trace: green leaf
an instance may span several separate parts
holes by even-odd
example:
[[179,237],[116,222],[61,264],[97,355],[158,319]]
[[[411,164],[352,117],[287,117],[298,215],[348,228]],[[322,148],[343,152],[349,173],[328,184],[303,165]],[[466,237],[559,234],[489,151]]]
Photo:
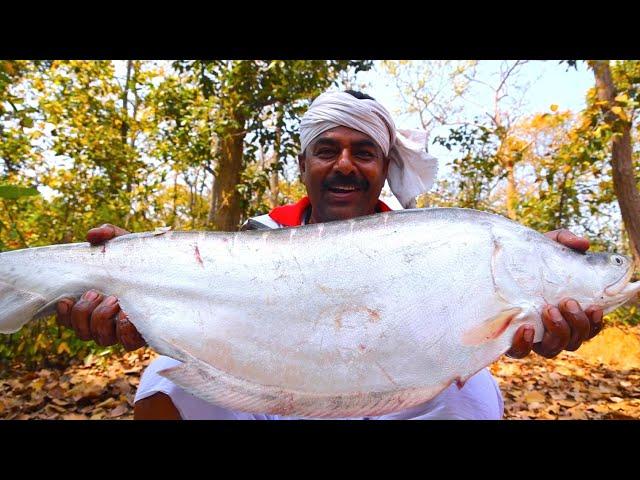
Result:
[[21,197],[39,195],[38,189],[30,187],[21,187],[9,185],[0,185],[0,198],[9,199],[13,200]]
[[20,122],[23,127],[28,128],[32,128],[34,124],[33,118],[25,117]]

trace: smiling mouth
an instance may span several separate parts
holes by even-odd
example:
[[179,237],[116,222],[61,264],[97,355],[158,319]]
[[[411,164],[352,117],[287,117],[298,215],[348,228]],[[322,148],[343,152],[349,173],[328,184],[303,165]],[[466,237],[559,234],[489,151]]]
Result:
[[358,191],[361,189],[355,186],[335,186],[333,187],[329,187],[328,190],[335,193],[350,193]]

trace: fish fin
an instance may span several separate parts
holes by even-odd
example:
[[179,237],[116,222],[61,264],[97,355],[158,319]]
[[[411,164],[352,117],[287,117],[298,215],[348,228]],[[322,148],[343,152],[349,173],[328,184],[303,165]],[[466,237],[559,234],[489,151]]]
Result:
[[293,417],[326,418],[343,418],[380,415],[416,406],[429,400],[446,388],[448,384],[425,388],[417,388],[398,391],[374,392],[347,392],[341,395],[302,391],[296,391],[269,385],[262,385],[229,375],[201,361],[182,351],[178,355],[186,360],[184,364],[159,371],[160,375],[168,379],[186,391],[208,402],[231,410],[259,414],[272,414]]
[[464,345],[472,346],[479,345],[497,338],[505,331],[514,320],[517,317],[524,311],[519,306],[502,311],[495,316],[470,329],[463,333],[462,341]]
[[154,236],[165,234],[173,229],[173,227],[169,226],[165,226],[163,227],[156,227],[153,232],[152,232]]
[[250,388],[243,387],[240,382],[234,382],[233,378],[213,368],[208,368],[192,361],[157,372],[162,376],[176,384],[188,392],[210,403],[233,410],[257,413],[263,413],[269,410],[269,401],[274,399],[252,392]]
[[[535,256],[540,256],[536,251],[529,249],[520,250],[517,256],[513,256],[513,249],[505,248],[506,241],[502,239],[499,233],[491,230],[490,234],[493,245],[493,249],[490,262],[491,277],[495,293],[500,300],[507,305],[526,303],[526,299],[543,294],[542,277],[539,270],[531,268],[529,263],[533,261]],[[525,256],[530,261],[522,261]]]
[[0,280],[0,333],[8,334],[16,332],[25,324],[33,319],[44,315],[46,308],[52,303],[39,294],[20,289],[4,281]]

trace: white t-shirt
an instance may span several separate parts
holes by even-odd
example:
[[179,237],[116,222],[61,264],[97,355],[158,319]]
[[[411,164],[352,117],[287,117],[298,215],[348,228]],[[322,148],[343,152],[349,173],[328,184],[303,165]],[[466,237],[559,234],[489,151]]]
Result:
[[[439,419],[497,420],[502,419],[504,411],[503,399],[498,384],[487,369],[483,369],[468,379],[461,389],[454,383],[438,395],[424,404],[397,412],[377,417],[366,417],[358,419],[393,419],[397,420],[406,419],[424,420]],[[287,420],[296,418],[264,414],[252,414],[232,411],[206,402],[188,393],[169,380],[159,375],[159,371],[178,365],[182,362],[161,355],[149,365],[143,374],[135,398],[135,402],[160,392],[169,396],[183,419],[188,420]],[[282,228],[283,225],[276,222],[267,215],[252,218],[268,228]]]

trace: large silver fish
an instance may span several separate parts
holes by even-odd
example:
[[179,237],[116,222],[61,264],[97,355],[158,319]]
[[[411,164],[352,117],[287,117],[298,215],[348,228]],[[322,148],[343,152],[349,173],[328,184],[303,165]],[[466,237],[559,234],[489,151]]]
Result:
[[426,402],[455,381],[464,381],[510,349],[515,330],[525,322],[536,327],[535,341],[542,340],[541,308],[546,304],[556,304],[564,297],[573,297],[584,307],[597,304],[609,312],[640,291],[640,282],[629,283],[634,268],[626,256],[606,253],[580,254],[501,216],[465,209],[421,209],[386,213],[349,220],[278,230],[231,233],[180,232],[132,234],[115,239],[103,246],[92,247],[85,243],[26,249],[0,254],[0,332],[11,333],[33,318],[52,313],[59,298],[78,297],[89,288],[117,296],[123,310],[153,349],[185,363],[162,374],[204,400],[238,411],[312,417],[344,417],[386,414]]

